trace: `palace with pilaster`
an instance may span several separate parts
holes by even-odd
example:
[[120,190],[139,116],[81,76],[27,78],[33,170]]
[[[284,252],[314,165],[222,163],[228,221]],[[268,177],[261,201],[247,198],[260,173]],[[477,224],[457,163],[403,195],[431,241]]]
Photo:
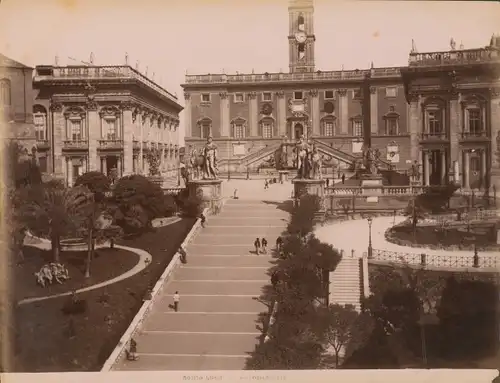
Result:
[[88,171],[100,171],[107,175],[114,170],[118,177],[135,173],[148,175],[147,153],[157,148],[156,153],[160,153],[162,174],[167,177],[177,177],[179,165],[179,113],[183,109],[176,97],[129,65],[117,66],[55,66],[36,66],[33,87],[36,93],[33,111],[39,161],[42,171],[63,177],[71,187],[78,176]]
[[323,157],[323,167],[341,168],[350,166],[359,160],[364,145],[381,150],[383,167],[402,172],[409,171],[416,160],[420,167],[421,183],[426,184],[440,184],[453,176],[466,187],[485,187],[494,171],[487,171],[495,157],[498,113],[498,71],[500,67],[500,39],[494,37],[488,46],[476,49],[455,49],[454,42],[450,43],[450,52],[419,53],[412,49],[408,66],[334,71],[318,70],[315,66],[314,6],[312,0],[289,0],[289,73],[272,73],[187,75],[183,85],[185,100],[185,130],[186,156],[189,157],[192,150],[201,148],[208,136],[212,136],[219,149],[221,171],[240,172],[252,171],[272,163],[276,152],[285,142],[291,144],[303,135],[318,148]]

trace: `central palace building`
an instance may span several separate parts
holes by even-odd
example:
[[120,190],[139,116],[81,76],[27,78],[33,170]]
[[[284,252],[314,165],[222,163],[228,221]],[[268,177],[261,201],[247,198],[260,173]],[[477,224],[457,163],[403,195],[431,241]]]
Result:
[[410,171],[413,164],[419,164],[420,182],[425,185],[442,184],[451,179],[457,180],[466,188],[484,188],[493,185],[500,186],[500,37],[493,36],[488,46],[472,49],[456,48],[454,42],[450,41],[450,50],[443,52],[420,53],[413,47],[410,53],[408,66],[335,71],[322,71],[315,68],[315,36],[313,18],[314,9],[312,0],[291,0],[289,6],[289,73],[187,75],[184,83],[186,157],[203,146],[208,136],[212,136],[219,149],[219,167],[221,172],[247,172],[272,164],[275,153],[285,142],[291,144],[303,135],[323,153],[324,167],[349,167],[359,158],[364,145],[379,149],[382,154],[383,166],[402,172]]

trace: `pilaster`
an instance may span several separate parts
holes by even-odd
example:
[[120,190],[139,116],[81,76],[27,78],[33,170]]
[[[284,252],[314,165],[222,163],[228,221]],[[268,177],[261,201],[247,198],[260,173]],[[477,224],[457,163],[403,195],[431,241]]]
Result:
[[256,92],[251,92],[247,94],[247,96],[249,100],[249,118],[250,136],[252,137],[256,137],[259,135],[258,128],[258,108],[256,96]]
[[221,92],[219,93],[220,97],[220,112],[221,120],[220,133],[221,137],[228,137],[230,136],[229,131],[230,131],[229,126],[230,122],[229,109],[229,100],[227,92]]
[[378,99],[377,88],[375,87],[370,87],[370,130],[372,135],[377,134],[379,133],[378,124]]
[[63,106],[59,103],[53,103],[50,108],[52,112],[52,123],[53,135],[54,139],[52,143],[52,148],[54,159],[54,167],[53,172],[57,175],[61,176],[64,172],[63,160],[62,155],[62,148],[64,137],[65,131],[65,119],[62,112]]
[[461,94],[454,94],[450,96],[449,105],[449,121],[444,122],[449,129],[450,149],[450,162],[458,160],[460,155],[459,152],[459,136],[461,132],[463,124],[462,123],[462,116],[460,104]]
[[129,175],[133,173],[133,138],[134,126],[132,114],[133,105],[128,102],[123,102],[121,105],[122,113],[123,135],[124,150],[123,153],[123,175]]
[[421,131],[422,125],[422,120],[421,101],[419,95],[411,95],[410,101],[409,112],[409,124],[408,124],[410,136],[410,154],[412,162],[417,161],[419,162],[419,135]]
[[347,135],[349,130],[348,122],[348,105],[347,90],[345,89],[339,89],[337,92],[339,99],[339,103],[340,129],[340,133],[344,135]]
[[312,132],[313,136],[318,136],[321,134],[320,129],[320,108],[319,104],[318,89],[314,89],[309,92],[309,93],[311,97],[311,108],[312,128]]
[[96,170],[100,170],[98,159],[97,150],[101,136],[101,130],[100,119],[98,113],[98,105],[94,102],[89,101],[87,104],[88,133],[89,157],[89,168],[91,171]]
[[280,91],[276,92],[278,107],[277,105],[278,131],[278,135],[281,137],[285,135],[286,135],[286,102],[284,96],[284,91]]
[[185,92],[184,95],[185,100],[184,117],[184,122],[185,132],[184,130],[185,137],[189,137],[188,138],[192,137],[192,112],[191,95],[187,92]]

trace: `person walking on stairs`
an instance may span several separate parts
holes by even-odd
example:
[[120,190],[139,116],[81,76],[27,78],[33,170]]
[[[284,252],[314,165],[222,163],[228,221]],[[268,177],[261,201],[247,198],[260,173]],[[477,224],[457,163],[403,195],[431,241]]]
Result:
[[269,183],[267,179],[265,179],[265,183],[264,188],[265,190],[269,188]]
[[342,173],[342,177],[341,178],[342,184],[345,184],[345,175],[346,174]]
[[260,254],[260,250],[261,244],[259,238],[255,238],[257,239],[254,242],[255,252],[258,256]]
[[204,214],[202,213],[200,216],[200,221],[202,228],[206,228],[205,227],[206,218]]
[[178,312],[180,297],[180,296],[177,290],[173,296],[173,300],[174,310],[176,312]]
[[263,254],[267,254],[267,246],[268,244],[266,239],[264,238],[263,237],[261,242],[262,246],[262,252]]

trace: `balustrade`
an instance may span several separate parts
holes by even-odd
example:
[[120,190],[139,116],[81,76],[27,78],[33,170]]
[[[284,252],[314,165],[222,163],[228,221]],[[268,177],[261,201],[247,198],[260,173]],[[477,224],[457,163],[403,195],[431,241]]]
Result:
[[88,140],[65,140],[63,143],[64,150],[65,149],[87,149],[88,147]]
[[99,145],[100,149],[122,149],[123,147],[123,140],[99,140]]
[[428,66],[451,65],[460,65],[496,61],[498,61],[500,57],[497,50],[489,48],[481,48],[477,49],[439,52],[421,53],[410,53],[409,64],[411,66]]

